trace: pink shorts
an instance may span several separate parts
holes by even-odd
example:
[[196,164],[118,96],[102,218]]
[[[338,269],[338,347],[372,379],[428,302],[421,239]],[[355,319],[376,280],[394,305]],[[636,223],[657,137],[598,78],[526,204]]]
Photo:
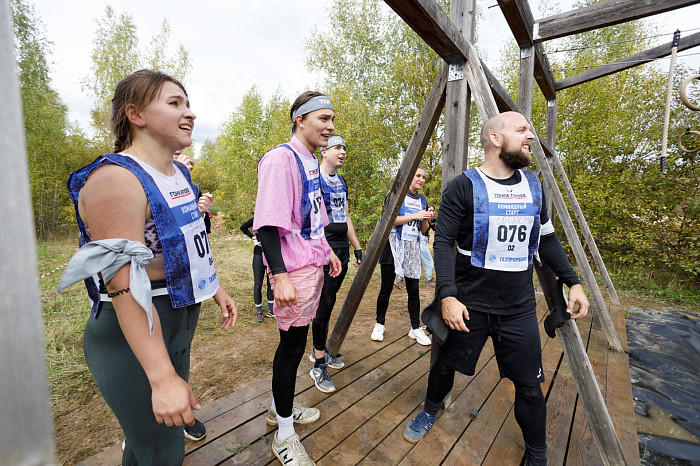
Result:
[[[324,281],[323,267],[313,265],[309,265],[288,273],[290,280],[297,290],[298,300],[297,305],[286,307],[280,307],[275,304],[273,308],[279,330],[287,331],[292,326],[299,327],[309,325],[315,316],[319,304]],[[268,268],[268,275],[272,289],[275,287],[274,278]]]

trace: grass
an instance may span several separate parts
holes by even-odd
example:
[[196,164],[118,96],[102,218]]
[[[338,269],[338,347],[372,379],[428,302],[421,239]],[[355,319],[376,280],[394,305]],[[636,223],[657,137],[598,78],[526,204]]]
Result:
[[619,267],[613,267],[609,271],[612,281],[618,292],[624,294],[628,299],[654,302],[657,305],[662,304],[673,306],[696,312],[700,306],[700,289],[697,284],[697,280],[683,278],[660,271],[639,268]]

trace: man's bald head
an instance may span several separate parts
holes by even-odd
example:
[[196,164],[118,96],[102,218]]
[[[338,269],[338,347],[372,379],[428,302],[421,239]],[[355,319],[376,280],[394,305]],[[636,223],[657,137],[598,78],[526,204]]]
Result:
[[518,112],[509,111],[507,112],[501,113],[487,120],[482,127],[480,135],[480,140],[483,147],[485,149],[490,145],[490,134],[502,132],[507,122],[516,119],[523,119],[524,117]]

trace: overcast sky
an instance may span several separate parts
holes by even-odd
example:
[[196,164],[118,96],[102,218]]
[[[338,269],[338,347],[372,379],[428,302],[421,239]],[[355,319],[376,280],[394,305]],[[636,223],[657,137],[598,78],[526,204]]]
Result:
[[[324,28],[330,0],[149,0],[24,0],[33,4],[46,29],[47,36],[53,43],[51,61],[53,85],[69,108],[71,120],[77,120],[84,130],[89,131],[90,98],[81,89],[81,80],[90,73],[91,61],[90,57],[97,19],[103,17],[106,5],[110,4],[117,13],[126,12],[132,16],[139,32],[139,44],[145,48],[150,37],[157,32],[163,19],[167,18],[172,28],[172,44],[181,43],[189,52],[193,67],[186,83],[193,111],[197,114],[194,136],[197,146],[217,136],[219,128],[226,118],[241,102],[243,94],[255,85],[266,99],[279,88],[290,99],[307,89],[316,88],[322,77],[311,73],[305,67],[304,42],[314,27]],[[480,48],[487,52],[486,61],[490,68],[495,68],[499,51],[512,36],[498,7],[490,8],[497,0],[476,0],[484,15],[483,26],[479,29]],[[677,28],[684,30],[700,27],[700,4],[660,16],[663,32],[671,32]],[[700,68],[700,54],[683,60],[696,69]],[[564,9],[571,1],[538,0]],[[700,53],[700,48],[686,52]],[[332,57],[328,57],[328,63],[332,66]]]

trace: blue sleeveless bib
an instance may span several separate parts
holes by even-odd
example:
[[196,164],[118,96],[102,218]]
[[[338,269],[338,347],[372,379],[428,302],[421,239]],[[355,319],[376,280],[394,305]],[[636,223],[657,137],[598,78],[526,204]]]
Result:
[[538,247],[540,232],[540,216],[542,204],[541,182],[533,172],[519,170],[522,180],[514,185],[503,185],[489,178],[478,169],[472,169],[462,172],[472,181],[474,213],[471,264],[476,267],[504,271],[523,271],[532,266],[532,259]]
[[[97,169],[108,164],[115,164],[127,169],[135,175],[141,183],[147,198],[163,250],[164,266],[168,291],[173,308],[180,308],[199,302],[212,296],[218,288],[218,279],[214,270],[203,221],[197,207],[197,200],[171,208],[154,180],[138,162],[130,157],[118,154],[106,154],[99,157],[89,165],[71,174],[67,183],[68,190],[76,211],[76,216],[80,232],[80,246],[90,241],[85,226],[79,214],[78,201],[80,191],[91,174]],[[99,298],[97,282],[94,278],[84,280],[92,303],[92,316],[97,317]],[[189,172],[180,162],[174,162],[189,184],[183,188],[183,194],[189,189],[195,195]],[[182,229],[200,221],[203,234],[198,231],[186,237]],[[199,257],[203,264],[193,264],[190,257]],[[188,250],[188,242],[191,246]]]

